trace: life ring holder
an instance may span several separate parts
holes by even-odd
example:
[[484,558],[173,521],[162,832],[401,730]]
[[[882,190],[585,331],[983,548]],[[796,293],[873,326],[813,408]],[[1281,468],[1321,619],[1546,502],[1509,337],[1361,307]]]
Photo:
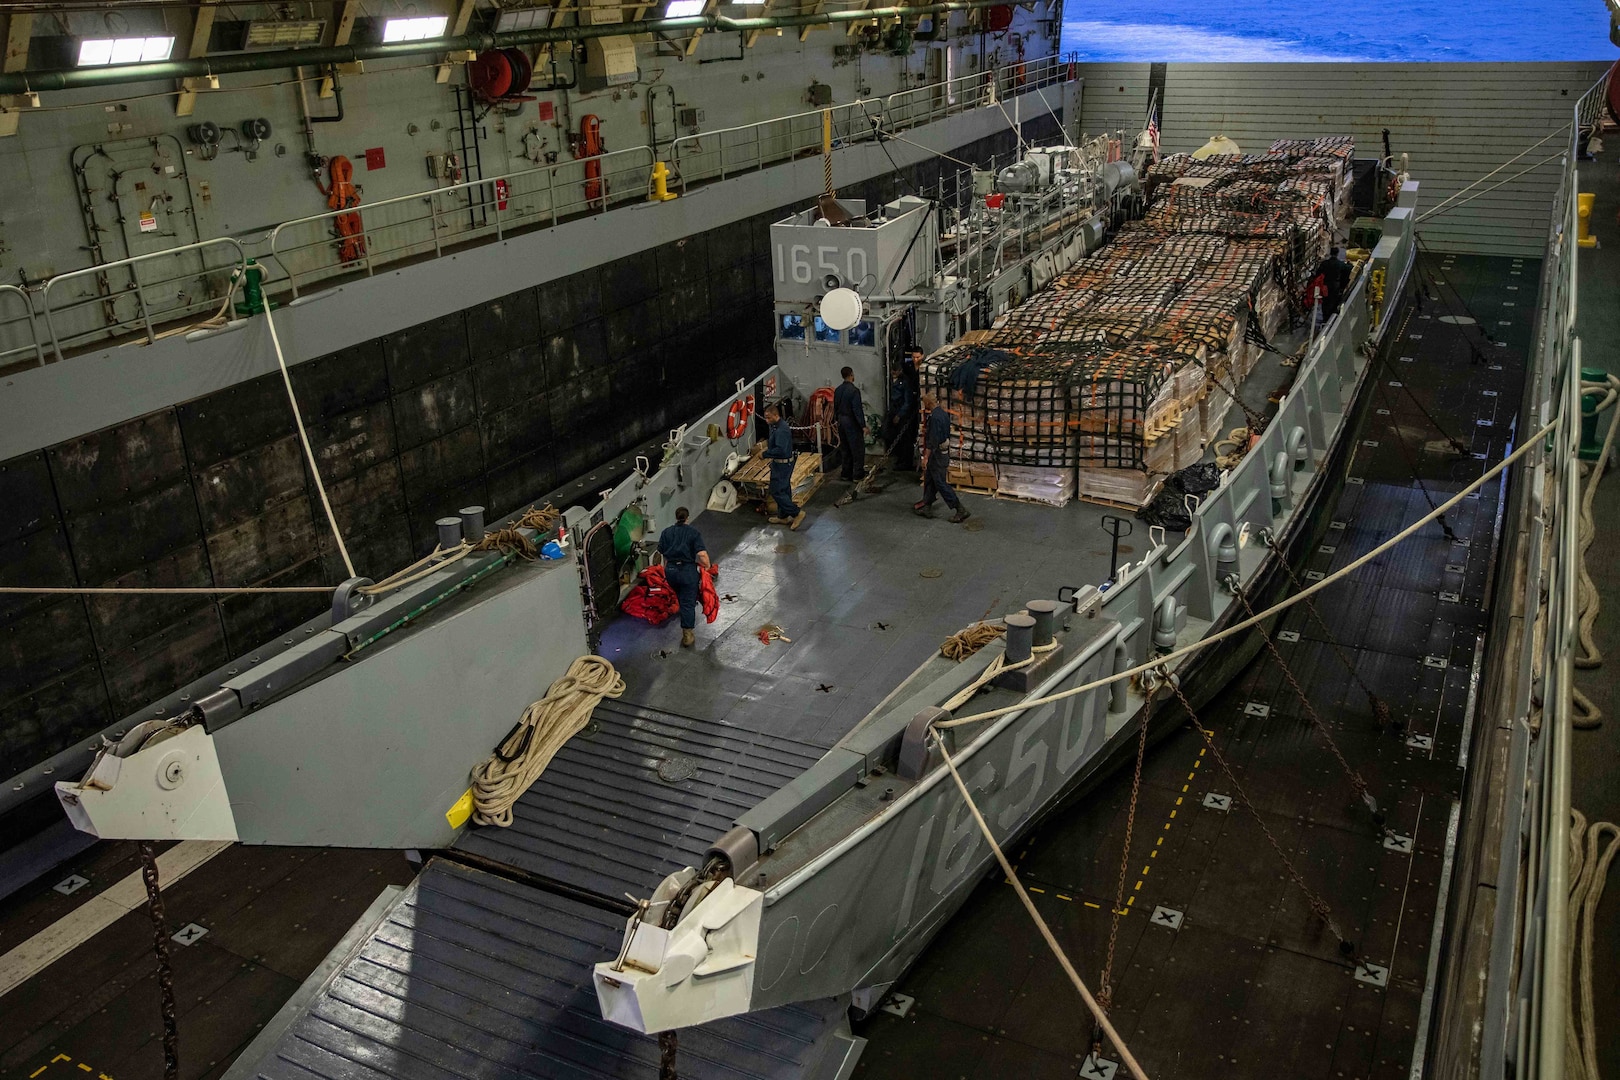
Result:
[[740,438],[746,431],[753,416],[754,404],[751,397],[744,397],[739,399],[732,404],[727,415],[725,430],[728,438],[734,442]]

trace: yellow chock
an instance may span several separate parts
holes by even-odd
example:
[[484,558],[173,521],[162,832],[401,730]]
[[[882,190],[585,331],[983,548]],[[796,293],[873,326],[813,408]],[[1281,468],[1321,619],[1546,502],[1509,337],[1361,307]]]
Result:
[[668,191],[667,182],[670,172],[664,161],[655,161],[651,172],[652,190],[649,200],[655,202],[672,200],[678,197],[677,193]]
[[1598,239],[1590,233],[1590,220],[1595,201],[1595,193],[1578,193],[1577,198],[1578,230],[1578,246],[1582,248],[1596,248]]
[[471,816],[474,808],[473,794],[470,788],[465,791],[447,811],[445,816],[451,828],[458,829],[465,825]]

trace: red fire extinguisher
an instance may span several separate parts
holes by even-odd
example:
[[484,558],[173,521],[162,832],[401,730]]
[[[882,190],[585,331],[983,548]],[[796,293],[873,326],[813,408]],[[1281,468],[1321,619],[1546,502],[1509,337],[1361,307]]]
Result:
[[497,178],[494,184],[495,194],[497,205],[497,209],[503,211],[507,209],[509,193],[509,182],[504,178]]
[[601,165],[598,159],[603,152],[600,118],[594,114],[586,114],[581,118],[580,137],[575,150],[575,157],[585,159],[585,193],[588,206],[598,206],[604,202],[605,184],[601,177]]

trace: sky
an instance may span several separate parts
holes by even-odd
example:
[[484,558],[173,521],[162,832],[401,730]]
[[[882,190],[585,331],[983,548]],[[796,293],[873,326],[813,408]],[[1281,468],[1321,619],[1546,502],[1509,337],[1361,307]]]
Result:
[[1602,0],[1414,0],[1383,7],[1347,2],[1301,3],[1296,0],[1227,0],[1199,3],[1188,0],[1109,0],[1105,3],[1066,0],[1063,52],[1077,52],[1081,60],[1207,62],[1258,61],[1539,61],[1620,59],[1620,49],[1609,41],[1609,11]]

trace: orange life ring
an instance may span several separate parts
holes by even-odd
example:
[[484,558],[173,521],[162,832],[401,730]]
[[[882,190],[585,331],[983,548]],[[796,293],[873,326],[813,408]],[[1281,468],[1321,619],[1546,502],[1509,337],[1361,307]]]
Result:
[[728,412],[726,426],[726,433],[729,439],[735,440],[743,435],[752,417],[754,406],[751,398],[743,398],[734,402]]

